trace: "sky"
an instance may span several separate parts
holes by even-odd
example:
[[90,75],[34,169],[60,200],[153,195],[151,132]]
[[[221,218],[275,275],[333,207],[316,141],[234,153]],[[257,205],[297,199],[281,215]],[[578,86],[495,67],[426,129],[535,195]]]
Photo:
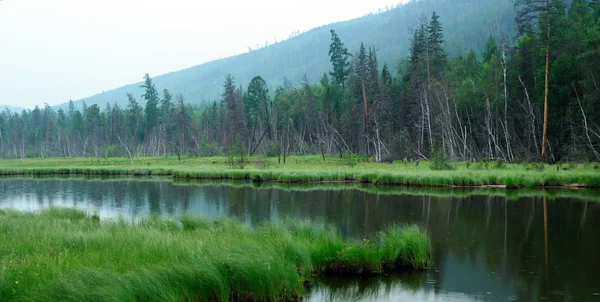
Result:
[[247,52],[249,47],[254,48],[285,39],[295,30],[303,32],[322,25],[355,18],[407,0],[372,0],[368,1],[324,0],[285,1],[277,0],[215,0],[211,1],[193,0],[103,0],[99,1],[81,0],[0,0],[0,106],[32,108],[36,105],[42,106],[46,103],[53,106],[140,81],[146,72],[153,76],[183,69],[209,61]]

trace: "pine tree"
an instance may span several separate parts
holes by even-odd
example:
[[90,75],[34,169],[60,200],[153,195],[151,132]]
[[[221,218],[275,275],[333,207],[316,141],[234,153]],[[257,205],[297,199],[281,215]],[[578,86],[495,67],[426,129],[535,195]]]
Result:
[[255,76],[248,85],[247,91],[244,96],[244,103],[249,129],[252,129],[252,140],[254,140],[255,131],[259,125],[259,122],[264,123],[263,127],[268,135],[269,140],[272,138],[270,121],[269,108],[270,101],[269,98],[267,85],[263,78],[259,76]]
[[69,100],[68,108],[69,108],[68,114],[70,118],[72,118],[75,111],[75,106],[72,100]]
[[355,71],[357,75],[360,85],[361,95],[361,99],[363,110],[363,131],[366,131],[365,127],[368,119],[368,98],[366,88],[367,68],[367,55],[366,50],[362,42],[355,62]]
[[160,112],[162,120],[167,121],[170,114],[171,113],[173,104],[172,103],[172,96],[169,91],[170,90],[164,89],[163,92],[163,97],[161,100]]
[[433,78],[438,81],[441,81],[442,76],[447,60],[447,55],[443,48],[444,39],[442,26],[439,20],[439,16],[434,11],[427,27],[427,42],[428,70],[430,70],[428,81],[429,84]]
[[496,40],[492,35],[490,35],[487,41],[483,51],[482,56],[483,63],[488,63],[492,58],[494,56],[498,54],[498,49],[497,45]]
[[333,66],[333,71],[329,73],[336,81],[336,82],[342,86],[343,91],[345,87],[345,82],[348,77],[350,64],[348,60],[349,54],[347,49],[344,45],[335,31],[331,29],[331,41],[329,52],[330,60]]
[[145,74],[144,79],[144,84],[139,87],[144,88],[145,92],[142,96],[146,102],[145,110],[146,124],[146,130],[149,134],[153,129],[157,125],[159,116],[158,107],[159,98],[157,90],[150,77],[149,74]]
[[414,31],[413,36],[411,43],[409,53],[410,51],[410,62],[411,74],[418,73],[419,67],[419,63],[422,55],[425,51],[425,33],[424,28],[422,25],[420,28]]
[[229,147],[233,143],[232,139],[244,129],[246,128],[244,125],[243,92],[235,86],[234,78],[229,74],[225,76],[224,91],[221,97],[221,100],[226,112],[226,117],[225,122],[228,127],[227,135],[225,138],[225,142]]
[[428,81],[430,77],[428,65],[429,65],[429,53],[428,40],[427,27],[425,24],[421,24],[418,29],[415,30],[411,41],[410,52],[410,71],[408,75],[410,80],[411,90],[411,94],[420,91],[424,80]]
[[142,109],[138,102],[135,99],[132,94],[128,93],[127,96],[128,100],[127,115],[128,135],[134,144],[137,143],[141,132],[140,125],[142,117],[141,116]]

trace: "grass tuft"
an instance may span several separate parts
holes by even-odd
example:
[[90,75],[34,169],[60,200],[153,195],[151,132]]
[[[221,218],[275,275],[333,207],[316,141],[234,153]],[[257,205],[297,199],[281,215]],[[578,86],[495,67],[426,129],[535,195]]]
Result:
[[356,242],[344,240],[334,228],[325,224],[308,221],[284,221],[277,223],[265,223],[253,229],[233,219],[208,220],[190,216],[164,218],[152,217],[136,222],[121,220],[99,222],[96,217],[77,210],[53,208],[39,213],[25,213],[9,210],[0,210],[0,259],[2,266],[0,281],[0,295],[3,301],[44,301],[49,300],[72,301],[146,301],[153,300],[176,301],[184,300],[205,301],[256,300],[262,301],[295,300],[302,297],[305,282],[314,274],[376,274],[402,266],[423,270],[431,261],[431,245],[427,233],[417,225],[394,226],[373,239]]

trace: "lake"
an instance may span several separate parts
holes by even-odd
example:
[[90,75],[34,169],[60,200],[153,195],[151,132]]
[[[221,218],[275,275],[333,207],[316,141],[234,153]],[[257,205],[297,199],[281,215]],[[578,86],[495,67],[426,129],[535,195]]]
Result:
[[401,272],[375,277],[349,278],[331,277],[319,278],[307,291],[305,301],[540,301],[600,301],[600,191],[582,190],[526,191],[439,189],[380,188],[351,184],[297,185],[293,186],[275,185],[254,186],[251,182],[178,182],[168,178],[35,178],[2,178],[0,182],[0,208],[34,211],[52,206],[81,208],[99,214],[103,220],[115,218],[137,219],[153,215],[173,215],[190,214],[211,217],[227,216],[238,218],[248,225],[287,218],[319,220],[335,225],[345,237],[362,240],[395,223],[418,223],[427,228],[432,238],[434,266],[422,272]]

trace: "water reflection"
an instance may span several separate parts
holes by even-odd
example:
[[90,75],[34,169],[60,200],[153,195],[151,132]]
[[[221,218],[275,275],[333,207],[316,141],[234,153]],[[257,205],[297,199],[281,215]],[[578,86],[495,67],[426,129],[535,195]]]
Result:
[[590,191],[549,193],[544,195],[513,198],[487,191],[483,194],[460,191],[403,192],[399,193],[343,187],[256,188],[248,185],[236,186],[208,183],[174,183],[168,179],[130,179],[110,180],[54,179],[0,179],[0,208],[36,210],[53,206],[72,206],[98,212],[104,218],[123,216],[135,218],[155,214],[161,215],[198,214],[210,217],[231,216],[250,224],[287,217],[323,220],[336,225],[345,236],[355,238],[370,236],[392,224],[416,222],[428,228],[433,239],[435,268],[416,274],[401,274],[374,278],[346,279],[326,278],[318,281],[306,295],[308,301],[336,301],[359,300],[363,301],[434,300],[446,301],[505,300],[534,301],[545,299],[552,301],[600,301],[600,263],[596,260],[600,252],[600,205],[598,192]]

